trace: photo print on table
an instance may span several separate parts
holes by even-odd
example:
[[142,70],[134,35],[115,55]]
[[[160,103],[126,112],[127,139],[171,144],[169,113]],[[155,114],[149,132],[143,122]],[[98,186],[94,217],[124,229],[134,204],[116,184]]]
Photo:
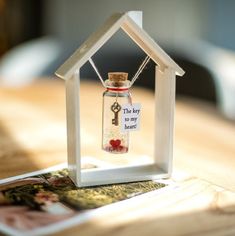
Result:
[[[88,219],[86,213],[96,210],[98,215],[100,210],[105,206],[110,207],[115,207],[115,203],[125,200],[160,189],[166,186],[165,183],[153,181],[146,181],[91,187],[77,188],[68,176],[68,170],[60,165],[46,170],[34,172],[24,175],[18,176],[0,181],[0,230],[11,235],[38,235],[48,233],[52,233],[79,223],[84,221],[84,217]],[[84,164],[84,168],[94,168],[96,165],[89,159],[88,163]]]

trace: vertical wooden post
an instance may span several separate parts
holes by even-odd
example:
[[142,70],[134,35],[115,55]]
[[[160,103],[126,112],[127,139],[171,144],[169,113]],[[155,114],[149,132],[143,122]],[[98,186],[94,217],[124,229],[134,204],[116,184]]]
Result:
[[175,97],[175,71],[171,68],[167,68],[162,72],[156,65],[155,86],[155,161],[158,165],[170,174],[172,170],[173,148],[174,124]]
[[80,91],[79,93],[80,85],[79,70],[77,70],[75,74],[70,79],[66,80],[66,103],[67,125],[67,147],[68,163],[69,175],[76,185],[80,185],[81,179],[81,171],[80,138],[80,101],[79,97]]

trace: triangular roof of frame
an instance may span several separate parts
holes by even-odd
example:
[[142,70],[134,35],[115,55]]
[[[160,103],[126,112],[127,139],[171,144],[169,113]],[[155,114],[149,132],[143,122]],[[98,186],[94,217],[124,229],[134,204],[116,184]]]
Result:
[[108,40],[121,28],[136,43],[160,68],[162,71],[168,67],[174,69],[176,74],[182,76],[184,73],[183,69],[179,67],[159,45],[141,28],[141,22],[134,21],[132,17],[134,13],[139,13],[137,12],[129,12],[125,13],[117,13],[108,18],[105,23],[84,42],[58,69],[55,73],[57,76],[65,80],[71,78],[78,68],[81,68]]

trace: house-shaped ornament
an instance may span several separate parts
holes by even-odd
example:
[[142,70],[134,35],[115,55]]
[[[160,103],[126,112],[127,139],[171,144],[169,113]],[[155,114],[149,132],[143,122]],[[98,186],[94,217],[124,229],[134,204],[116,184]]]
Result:
[[[124,13],[117,13],[111,16],[98,31],[93,34],[66,60],[64,64],[59,67],[55,74],[60,78],[65,80],[66,90],[67,130],[68,159],[69,175],[76,185],[80,187],[84,186],[88,186],[137,181],[158,179],[170,177],[172,169],[173,145],[174,118],[175,100],[175,81],[176,75],[182,76],[184,72],[163,50],[142,28],[142,12],[138,11],[133,11]],[[154,127],[152,127],[154,134],[154,144],[153,163],[134,166],[101,169],[81,170],[81,141],[80,116],[80,100],[79,96],[80,80],[80,69],[120,28],[156,63],[155,72],[155,86],[158,90],[155,93],[155,106]]]

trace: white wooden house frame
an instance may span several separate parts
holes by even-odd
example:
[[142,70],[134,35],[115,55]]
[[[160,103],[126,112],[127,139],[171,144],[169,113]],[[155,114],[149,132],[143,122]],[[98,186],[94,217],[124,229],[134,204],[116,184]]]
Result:
[[[170,176],[172,169],[173,147],[174,116],[175,100],[175,79],[176,75],[182,76],[184,72],[162,49],[142,28],[142,12],[138,11],[131,11],[124,13],[117,13],[111,16],[98,31],[94,33],[66,60],[64,64],[59,67],[55,74],[60,78],[66,80],[66,99],[67,121],[68,157],[69,174],[71,178],[77,186],[89,186],[116,183],[166,178]],[[155,131],[154,164],[148,165],[111,169],[95,170],[81,170],[80,139],[80,111],[79,107],[80,101],[79,97],[80,77],[80,69],[109,39],[121,28],[156,64],[155,71],[155,85],[157,89],[155,93]]]

